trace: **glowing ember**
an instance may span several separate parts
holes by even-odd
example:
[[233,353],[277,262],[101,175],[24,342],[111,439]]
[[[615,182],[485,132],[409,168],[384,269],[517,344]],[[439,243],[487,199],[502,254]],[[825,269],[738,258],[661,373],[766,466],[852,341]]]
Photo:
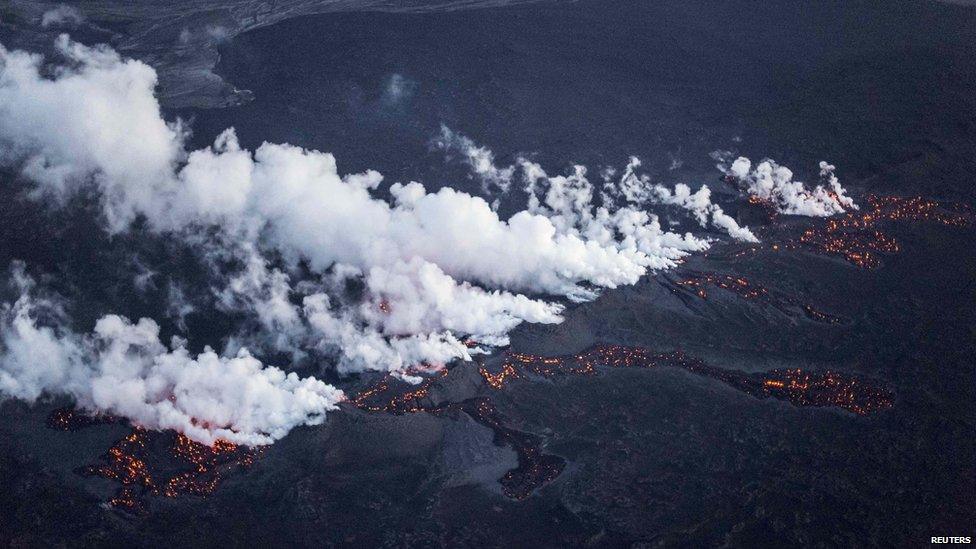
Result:
[[480,373],[488,384],[490,386],[495,389],[499,389],[503,387],[507,380],[520,377],[518,371],[510,364],[507,363],[503,365],[501,372],[492,375],[486,368],[482,367],[478,368]]
[[849,262],[861,268],[878,268],[881,263],[878,253],[897,253],[901,248],[895,239],[878,230],[871,229],[878,219],[870,214],[849,214],[841,218],[829,220],[823,227],[805,230],[798,240],[800,244],[817,252],[829,255],[839,255]]
[[53,411],[47,418],[47,426],[52,429],[63,431],[76,431],[90,426],[109,423],[117,423],[119,419],[111,416],[97,415],[90,415],[71,408],[61,408]]
[[798,369],[776,370],[760,374],[754,374],[712,367],[699,360],[690,358],[681,353],[656,353],[640,348],[611,345],[599,345],[583,353],[559,357],[545,357],[520,353],[509,353],[503,368],[515,372],[503,378],[482,369],[482,375],[489,385],[497,389],[504,386],[504,380],[518,378],[522,372],[549,377],[560,375],[587,375],[595,373],[597,366],[616,368],[648,368],[666,366],[681,368],[693,373],[721,381],[737,389],[759,398],[771,397],[787,401],[796,406],[829,406],[842,408],[862,416],[888,408],[893,404],[893,397],[888,391],[871,386],[855,378],[836,372],[805,372]]
[[809,319],[820,323],[833,324],[840,323],[841,319],[818,310],[812,306],[801,302],[796,298],[772,292],[766,288],[755,284],[743,277],[737,276],[691,271],[682,273],[684,278],[674,283],[672,291],[683,289],[702,299],[708,299],[707,285],[711,285],[733,293],[746,299],[759,301],[776,309],[787,315],[794,311],[800,311]]
[[[920,197],[905,198],[901,197],[869,195],[866,199],[870,208],[862,212],[852,212],[840,217],[830,218],[821,224],[803,231],[799,238],[775,244],[770,248],[774,251],[803,249],[822,254],[838,256],[861,268],[871,269],[881,266],[881,254],[892,254],[900,251],[899,243],[881,230],[886,222],[932,222],[947,226],[964,227],[972,226],[976,217],[968,206],[942,203]],[[756,253],[762,246],[752,246],[734,253],[733,257]]]
[[390,376],[386,376],[373,386],[358,393],[350,402],[358,408],[373,412],[383,412],[398,415],[409,413],[428,411],[434,408],[430,403],[424,400],[429,396],[430,387],[438,377],[442,377],[447,374],[447,370],[441,370],[436,377],[425,378],[420,385],[405,391],[398,392],[393,389],[392,384],[397,380]]
[[230,442],[219,440],[211,447],[194,442],[182,434],[178,434],[173,449],[174,455],[192,464],[194,469],[177,475],[169,479],[163,489],[163,494],[168,497],[174,497],[186,493],[204,496],[213,493],[221,479],[219,472],[219,467],[236,456],[238,464],[246,467],[252,465],[254,456],[253,452],[242,452],[237,456],[238,446]]
[[705,288],[705,284],[711,284],[715,286],[735,293],[747,299],[754,299],[762,297],[768,297],[769,293],[766,288],[752,284],[746,278],[711,273],[690,272],[687,278],[676,283],[690,289],[697,295],[704,299],[708,297]]
[[116,481],[122,484],[116,495],[109,502],[112,506],[119,507],[129,510],[141,510],[141,504],[140,495],[149,492],[153,492],[157,490],[155,483],[144,461],[137,456],[144,455],[146,446],[144,430],[136,429],[129,435],[111,447],[105,456],[106,464],[97,466],[90,466],[81,472],[85,475],[95,475]]
[[504,416],[498,412],[489,399],[483,397],[462,402],[458,407],[481,424],[490,428],[494,433],[496,443],[509,445],[516,451],[518,458],[518,467],[506,472],[500,480],[504,494],[510,498],[522,500],[538,488],[550,482],[560,475],[565,467],[565,461],[560,457],[542,453],[539,438],[533,435],[512,429],[506,426]]
[[856,379],[834,372],[829,371],[822,373],[808,373],[797,369],[767,371],[762,382],[762,387],[770,396],[788,401],[799,406],[833,406],[842,408],[860,415],[865,415],[885,409],[892,405],[892,397],[886,391],[869,386]]
[[538,488],[550,482],[560,474],[565,466],[565,461],[560,457],[543,453],[540,447],[541,441],[537,436],[507,427],[507,420],[495,407],[491,400],[485,397],[469,399],[457,403],[433,404],[429,398],[429,391],[436,378],[427,378],[415,389],[397,391],[393,386],[396,380],[388,375],[372,387],[363,391],[349,401],[355,406],[366,411],[390,413],[397,415],[423,412],[438,415],[462,412],[493,431],[495,444],[511,446],[518,456],[518,467],[505,473],[499,482],[505,495],[514,499],[524,499]]
[[97,476],[113,480],[121,484],[116,495],[108,502],[114,507],[134,512],[142,512],[145,497],[161,495],[172,498],[187,494],[206,496],[212,494],[228,471],[238,467],[249,467],[261,450],[243,448],[225,441],[219,441],[211,447],[193,441],[183,435],[172,432],[161,432],[135,428],[130,434],[114,444],[102,458],[105,463],[83,467],[79,473],[85,476]]
[[761,207],[771,221],[777,219],[779,215],[776,205],[770,200],[764,199],[754,195],[749,195],[747,201],[749,205]]

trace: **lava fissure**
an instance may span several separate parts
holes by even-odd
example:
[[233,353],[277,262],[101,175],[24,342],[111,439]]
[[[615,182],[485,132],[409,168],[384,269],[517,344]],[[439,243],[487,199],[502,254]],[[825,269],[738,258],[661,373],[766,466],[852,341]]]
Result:
[[838,324],[844,321],[840,318],[822,311],[793,297],[773,292],[766,288],[750,281],[745,277],[717,273],[688,270],[681,273],[682,279],[675,281],[665,276],[664,283],[674,294],[683,291],[704,300],[708,298],[707,286],[711,285],[733,293],[747,300],[751,300],[763,303],[791,317],[794,311],[799,311],[810,321],[826,324]]
[[883,231],[883,225],[889,222],[931,222],[947,226],[962,227],[972,226],[976,218],[971,208],[963,204],[943,203],[921,197],[904,197],[869,195],[865,198],[870,208],[864,211],[854,211],[838,217],[833,217],[804,230],[799,237],[776,243],[770,246],[751,246],[730,254],[733,258],[755,253],[762,249],[770,249],[774,251],[805,250],[822,255],[837,256],[860,268],[873,269],[881,266],[881,255],[901,252],[901,247],[897,240]]
[[371,387],[361,392],[349,402],[365,411],[387,413],[397,415],[422,412],[438,415],[461,411],[493,432],[495,443],[501,446],[510,446],[516,453],[519,466],[506,472],[499,481],[506,497],[519,500],[524,499],[537,489],[553,480],[560,475],[566,463],[561,457],[544,453],[541,449],[541,440],[538,436],[511,428],[507,419],[488,397],[476,397],[453,403],[435,404],[429,399],[430,387],[439,378],[435,377],[425,378],[418,387],[398,393],[392,386],[393,378],[388,375]]
[[[248,468],[261,453],[260,449],[244,447],[219,439],[211,447],[194,441],[184,435],[173,431],[153,431],[136,426],[129,434],[118,441],[101,457],[102,463],[85,466],[75,471],[86,477],[97,476],[118,482],[120,486],[108,503],[114,507],[137,513],[145,512],[145,497],[152,495],[174,498],[184,495],[208,496],[215,491],[227,472],[237,468]],[[75,430],[101,423],[118,423],[118,418],[91,416],[63,407],[51,413],[47,422],[50,427],[61,430]]]
[[681,352],[655,353],[643,348],[614,345],[597,345],[582,353],[554,357],[508,352],[500,373],[492,373],[482,366],[481,374],[489,386],[500,390],[508,381],[532,374],[547,377],[559,375],[594,375],[599,366],[614,368],[635,368],[676,367],[704,377],[718,380],[736,389],[758,398],[773,398],[786,401],[796,406],[838,407],[859,415],[867,415],[890,407],[893,403],[893,395],[887,390],[870,385],[854,377],[834,371],[810,372],[799,369],[780,369],[754,374],[713,367],[700,360],[688,357]]

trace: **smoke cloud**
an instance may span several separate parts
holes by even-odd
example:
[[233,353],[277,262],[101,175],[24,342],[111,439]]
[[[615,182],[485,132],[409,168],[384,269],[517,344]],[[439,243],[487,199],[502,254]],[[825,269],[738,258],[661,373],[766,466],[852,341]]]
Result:
[[55,27],[65,25],[75,25],[84,21],[84,16],[77,8],[62,3],[61,5],[46,11],[42,14],[40,23],[43,28]]
[[297,425],[321,423],[326,411],[333,410],[344,397],[342,392],[314,378],[303,378],[263,364],[243,349],[234,356],[220,356],[209,348],[194,357],[177,338],[168,347],[159,340],[159,326],[145,317],[137,322],[112,314],[99,318],[92,333],[84,336],[68,331],[58,300],[40,295],[31,279],[24,274],[23,265],[15,265],[13,281],[21,295],[14,303],[0,305],[0,393],[32,402],[45,393],[71,396],[82,410],[125,417],[137,425],[154,429],[175,429],[202,443],[211,444],[220,439],[247,445],[263,445],[276,441]]
[[809,190],[803,182],[793,180],[793,171],[769,159],[763,161],[753,168],[750,159],[740,156],[727,168],[722,167],[726,173],[739,181],[750,195],[773,203],[779,212],[784,214],[817,217],[827,217],[844,212],[848,209],[858,210],[857,204],[848,196],[834,173],[835,167],[825,162],[820,162],[820,176],[823,183]]
[[[434,147],[449,153],[460,152],[473,175],[480,179],[483,191],[490,194],[494,188],[505,192],[520,178],[529,197],[529,211],[549,217],[564,226],[584,222],[585,210],[591,208],[595,193],[584,166],[574,166],[572,175],[550,177],[539,164],[520,156],[512,166],[500,167],[495,164],[494,154],[487,148],[476,144],[473,140],[442,125],[439,137],[434,140]],[[607,167],[602,174],[604,182],[601,198],[605,207],[620,212],[653,204],[675,205],[688,211],[702,227],[707,227],[711,218],[711,226],[723,231],[736,240],[748,242],[759,242],[747,227],[740,227],[735,219],[725,214],[721,207],[711,201],[711,190],[704,184],[693,194],[687,184],[677,183],[673,190],[660,184],[652,183],[646,174],[638,175],[637,170],[641,164],[640,158],[631,157],[619,179],[613,179],[617,171]],[[541,199],[549,209],[539,207]],[[614,207],[624,203],[624,208]],[[567,216],[570,211],[578,212]]]
[[[707,185],[694,192],[686,184],[665,187],[637,174],[639,160],[632,158],[620,179],[595,188],[582,165],[563,175],[550,175],[538,164],[523,158],[500,169],[491,151],[444,126],[433,146],[459,155],[490,193],[507,193],[515,182],[525,191],[525,207],[505,219],[485,199],[446,187],[431,193],[419,182],[393,182],[386,200],[377,193],[384,176],[374,171],[342,176],[331,154],[287,144],[264,143],[253,152],[242,147],[232,127],[219,134],[211,146],[189,152],[182,122],[165,120],[153,92],[157,75],[147,64],[122,58],[107,46],[86,47],[61,36],[56,42],[59,58],[55,66],[36,54],[0,48],[0,163],[31,181],[31,196],[57,206],[82,193],[98,197],[106,231],[121,234],[140,219],[151,232],[197,247],[212,272],[212,304],[194,303],[171,282],[169,315],[185,328],[184,318],[210,307],[250,316],[257,330],[232,336],[221,353],[208,349],[194,356],[180,339],[164,345],[154,320],[104,315],[87,336],[71,332],[55,300],[45,298],[20,274],[21,298],[3,308],[0,394],[31,400],[43,394],[68,394],[86,409],[123,416],[146,427],[176,429],[204,443],[220,438],[244,444],[268,444],[299,424],[317,423],[343,398],[341,392],[313,378],[301,378],[264,364],[248,351],[284,353],[294,360],[332,355],[340,372],[385,371],[410,379],[414,369],[433,369],[508,342],[508,335],[519,323],[561,323],[564,301],[594,300],[602,289],[634,284],[650,270],[671,268],[686,255],[708,249],[709,239],[664,230],[648,204],[673,205],[685,210],[703,227],[710,225],[741,241],[757,239],[713,202]],[[828,165],[821,166],[830,190],[807,192],[784,169],[765,162],[755,172],[738,160],[730,169],[753,187],[794,210],[852,207]]]
[[748,242],[758,242],[758,240],[748,227],[740,227],[735,219],[725,214],[722,208],[711,201],[711,190],[704,184],[694,194],[688,185],[681,183],[676,184],[672,190],[660,184],[652,184],[647,174],[638,176],[636,171],[641,161],[636,157],[631,157],[619,182],[615,184],[610,181],[610,174],[606,177],[605,190],[623,197],[627,202],[635,204],[644,203],[658,203],[678,206],[690,212],[702,227],[706,227],[710,218],[713,227],[720,229],[736,240]]
[[[61,36],[56,43],[61,63],[52,69],[41,56],[0,48],[0,161],[33,182],[32,196],[59,205],[84,191],[100,198],[107,231],[124,232],[139,218],[153,231],[198,245],[213,269],[216,306],[253,315],[261,331],[231,339],[222,355],[210,350],[193,357],[181,342],[163,345],[156,322],[107,315],[85,336],[36,323],[41,304],[27,294],[7,309],[0,392],[29,400],[45,393],[72,395],[82,407],[123,416],[154,428],[175,428],[205,443],[217,437],[243,443],[269,443],[297,424],[315,422],[342,397],[338,391],[311,378],[301,379],[260,363],[246,348],[288,351],[296,360],[308,352],[336,354],[340,371],[382,370],[406,376],[413,367],[433,368],[507,342],[507,335],[518,323],[560,323],[563,305],[524,293],[581,301],[596,297],[599,289],[634,283],[650,269],[667,268],[689,253],[707,248],[707,241],[662,230],[657,217],[633,208],[596,206],[584,171],[550,178],[538,165],[523,164],[535,189],[527,208],[504,220],[484,199],[448,188],[430,193],[420,182],[393,183],[390,202],[374,196],[383,176],[376,172],[340,176],[333,155],[286,144],[265,143],[252,152],[241,147],[232,128],[221,133],[211,147],[187,152],[181,122],[166,122],[153,95],[156,73],[142,62],[124,59],[107,47],[86,47]],[[491,153],[444,128],[444,147],[461,149],[471,166],[501,190],[507,190],[513,171],[495,169]],[[197,309],[176,288],[170,314],[180,320]],[[358,281],[363,291],[350,295],[348,281]]]
[[486,147],[479,146],[471,139],[452,130],[445,125],[441,125],[441,132],[432,142],[433,147],[446,153],[457,153],[480,180],[484,192],[489,193],[494,191],[505,192],[509,190],[516,167],[514,165],[503,168],[496,167],[494,153]]

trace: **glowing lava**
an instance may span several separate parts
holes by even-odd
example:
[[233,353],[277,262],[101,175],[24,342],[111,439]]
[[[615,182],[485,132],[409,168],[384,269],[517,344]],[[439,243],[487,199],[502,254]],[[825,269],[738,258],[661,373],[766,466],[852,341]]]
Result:
[[[851,212],[839,217],[829,218],[821,224],[804,230],[800,237],[770,246],[773,251],[781,251],[802,249],[825,255],[839,256],[855,266],[867,269],[878,268],[881,264],[881,255],[897,253],[901,248],[897,241],[883,231],[883,225],[889,222],[931,222],[947,226],[964,227],[972,226],[976,218],[971,208],[965,205],[938,202],[920,197],[902,197],[867,195],[866,200],[870,207],[862,212]],[[734,257],[750,254],[763,248],[759,246],[753,246],[734,253]]]
[[[640,348],[600,344],[580,354],[550,357],[510,352],[497,372],[480,367],[481,377],[490,388],[500,391],[513,381],[531,376],[595,375],[599,368],[638,368],[673,367],[716,380],[757,398],[775,398],[799,406],[837,407],[864,416],[893,406],[893,394],[849,375],[831,371],[815,372],[791,369],[752,373],[716,368],[678,352],[656,353]],[[227,471],[250,466],[261,452],[221,441],[210,447],[196,443],[181,434],[136,429],[113,445],[98,464],[80,469],[80,474],[112,479],[121,485],[110,503],[114,507],[141,512],[146,495],[177,497],[187,494],[205,496],[214,493]],[[432,385],[449,372],[445,369],[430,375],[428,371],[419,385],[409,385],[388,376],[350,400],[350,404],[364,411],[399,415],[419,412],[442,415],[462,412],[493,431],[496,444],[511,446],[518,456],[518,467],[505,473],[499,481],[506,496],[521,500],[562,473],[566,462],[558,456],[542,453],[542,437],[513,429],[489,397],[476,397],[457,402],[435,404],[431,396]],[[899,221],[928,221],[950,226],[971,226],[975,216],[967,207],[943,205],[928,199],[868,196],[870,211],[850,213],[805,230],[798,238],[767,245],[773,251],[802,249],[841,257],[862,269],[880,266],[880,254],[899,252],[898,242],[880,230],[883,223]],[[690,271],[683,274],[684,278],[672,283],[673,288],[706,300],[711,285],[744,298],[766,303],[782,311],[800,310],[813,321],[835,324],[839,319],[789,297],[773,292],[740,276]],[[87,416],[66,408],[52,412],[47,425],[58,430],[72,431],[100,423],[119,422],[116,418]],[[390,313],[390,303],[383,299],[377,306],[382,313]],[[735,252],[736,256],[760,250],[756,246]],[[749,200],[772,211],[771,205]]]
[[665,279],[672,291],[677,292],[682,289],[702,299],[708,299],[707,286],[711,285],[733,293],[745,299],[761,302],[789,315],[794,311],[800,311],[809,319],[816,322],[828,324],[842,323],[842,319],[821,311],[808,304],[804,304],[794,297],[775,293],[764,287],[756,284],[741,276],[735,276],[722,274],[693,271],[684,271],[681,279],[671,284],[669,279]]
[[510,498],[521,500],[527,497],[538,488],[552,481],[562,473],[566,464],[565,460],[557,456],[543,453],[541,449],[541,440],[537,436],[510,428],[506,424],[506,418],[498,411],[487,397],[465,400],[457,406],[478,422],[493,430],[496,444],[510,446],[516,451],[518,458],[518,467],[506,472],[499,481],[502,486],[503,493]]
[[515,499],[524,499],[537,489],[555,479],[565,467],[565,460],[557,456],[543,453],[541,449],[541,439],[535,435],[516,430],[508,426],[508,420],[487,397],[470,398],[456,403],[434,404],[429,398],[431,385],[439,378],[425,378],[419,386],[406,390],[395,388],[395,384],[404,385],[388,375],[352,399],[350,403],[359,408],[371,412],[380,412],[398,415],[423,412],[438,415],[444,415],[457,412],[465,413],[477,422],[493,431],[495,444],[509,446],[517,453],[518,467],[506,472],[499,481],[506,496]]
[[168,479],[163,490],[163,496],[176,497],[182,494],[205,496],[213,493],[221,480],[220,469],[223,465],[236,462],[236,464],[246,468],[253,464],[257,451],[253,450],[241,449],[235,444],[220,440],[216,441],[212,447],[197,443],[182,434],[178,434],[172,449],[173,455],[193,466],[192,470],[181,473]]
[[250,467],[260,450],[239,447],[226,441],[219,441],[210,447],[193,441],[184,435],[172,432],[148,431],[137,427],[130,434],[112,446],[103,458],[104,463],[86,467],[79,471],[84,476],[98,476],[114,480],[121,484],[116,496],[109,501],[110,505],[132,511],[142,511],[144,497],[151,495],[161,495],[172,498],[187,494],[207,496],[214,492],[226,472],[237,467]]
[[389,376],[383,378],[371,387],[362,391],[350,400],[353,405],[364,410],[374,412],[383,412],[397,415],[420,412],[431,411],[435,407],[424,401],[429,395],[430,386],[440,377],[447,375],[448,370],[440,370],[436,377],[427,377],[417,386],[409,390],[397,392],[393,387],[396,378]]
[[[513,381],[534,375],[548,378],[564,375],[582,376],[595,375],[599,367],[629,368],[677,367],[702,376],[718,380],[757,398],[774,398],[786,401],[796,406],[823,406],[838,407],[860,415],[866,415],[892,406],[893,398],[888,391],[874,387],[850,376],[836,372],[807,372],[797,369],[775,370],[758,374],[716,368],[678,352],[668,353],[654,353],[644,348],[610,345],[599,345],[576,355],[549,357],[513,352],[506,353],[505,360],[496,373],[482,366],[478,372],[489,387],[499,391]],[[499,481],[506,496],[515,499],[524,499],[537,489],[558,477],[565,467],[565,459],[541,452],[542,440],[538,436],[513,429],[488,397],[471,398],[460,402],[436,404],[431,397],[431,388],[442,376],[425,378],[418,386],[410,386],[388,375],[350,400],[351,404],[365,411],[398,415],[423,412],[438,415],[461,411],[493,431],[496,444],[510,446],[517,452],[519,467],[505,473]]]
[[120,422],[118,418],[112,416],[98,415],[91,415],[79,412],[72,408],[67,407],[54,410],[49,414],[46,423],[49,428],[62,431],[75,431],[95,425]]
[[503,388],[506,380],[516,379],[528,373],[548,377],[559,375],[593,375],[599,366],[614,368],[650,368],[667,366],[681,368],[698,375],[718,380],[757,398],[774,398],[786,401],[796,406],[823,406],[838,407],[862,416],[888,408],[894,403],[890,392],[870,385],[848,375],[832,371],[808,372],[797,369],[776,370],[755,374],[712,367],[699,360],[688,357],[682,353],[654,353],[642,348],[611,345],[598,345],[582,353],[557,357],[546,357],[521,353],[509,353],[501,369],[511,372],[499,381],[498,374],[492,374],[482,367],[481,373],[489,385],[497,389]]
[[[206,496],[214,492],[227,472],[236,468],[249,467],[261,450],[241,447],[226,441],[218,441],[211,447],[193,441],[184,435],[170,431],[151,431],[136,427],[130,434],[115,443],[102,458],[103,463],[86,466],[77,471],[84,476],[97,476],[118,482],[120,486],[115,496],[108,501],[111,506],[132,512],[143,512],[146,496],[163,496],[173,498],[188,494]],[[54,410],[48,419],[48,425],[59,430],[74,430],[99,423],[118,422],[113,418],[93,418],[69,409]]]
[[901,250],[897,241],[880,230],[879,225],[887,221],[932,222],[947,226],[966,227],[972,225],[974,219],[973,212],[964,205],[944,204],[920,197],[903,198],[891,196],[883,197],[868,195],[867,200],[871,207],[866,213],[853,212],[839,218],[829,220],[821,228],[805,230],[799,239],[800,244],[819,253],[841,256],[849,262],[863,268],[875,268],[881,265],[879,253],[896,253]]

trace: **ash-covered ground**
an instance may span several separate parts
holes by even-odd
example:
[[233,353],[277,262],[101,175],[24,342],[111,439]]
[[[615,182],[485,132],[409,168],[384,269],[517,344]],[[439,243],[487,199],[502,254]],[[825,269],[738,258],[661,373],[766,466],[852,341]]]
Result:
[[[972,176],[976,169],[976,11],[969,7],[926,2],[776,2],[580,2],[413,14],[339,13],[291,19],[222,41],[217,74],[254,100],[224,109],[168,109],[191,122],[194,146],[206,146],[224,127],[235,126],[243,146],[282,141],[335,153],[344,173],[378,168],[390,182],[416,180],[478,192],[478,181],[430,144],[444,124],[491,148],[501,165],[524,153],[556,172],[575,164],[618,165],[637,154],[654,180],[709,185],[728,213],[757,233],[759,245],[718,238],[707,252],[566,310],[561,325],[524,324],[511,333],[511,345],[408,385],[375,372],[341,377],[326,364],[300,364],[300,371],[332,381],[351,397],[321,425],[298,427],[281,440],[256,452],[199,448],[168,433],[136,432],[125,421],[87,421],[72,416],[70,399],[0,402],[0,542],[13,546],[469,546],[916,546],[935,536],[973,536],[976,519],[976,256]],[[163,319],[163,334],[187,336],[193,349],[218,344],[247,320],[214,310],[168,315],[170,295],[163,286],[147,293],[134,287],[133,251],[164,275],[179,277],[190,296],[208,291],[207,273],[190,247],[141,231],[108,237],[84,197],[66,209],[38,208],[5,172],[0,203],[0,261],[24,260],[39,280],[72,299],[71,319],[85,331],[106,311]],[[714,168],[716,151],[780,161],[812,180],[819,160],[831,161],[861,210],[824,219],[773,214],[766,204],[740,201],[737,185]],[[503,196],[500,211],[519,207]]]

